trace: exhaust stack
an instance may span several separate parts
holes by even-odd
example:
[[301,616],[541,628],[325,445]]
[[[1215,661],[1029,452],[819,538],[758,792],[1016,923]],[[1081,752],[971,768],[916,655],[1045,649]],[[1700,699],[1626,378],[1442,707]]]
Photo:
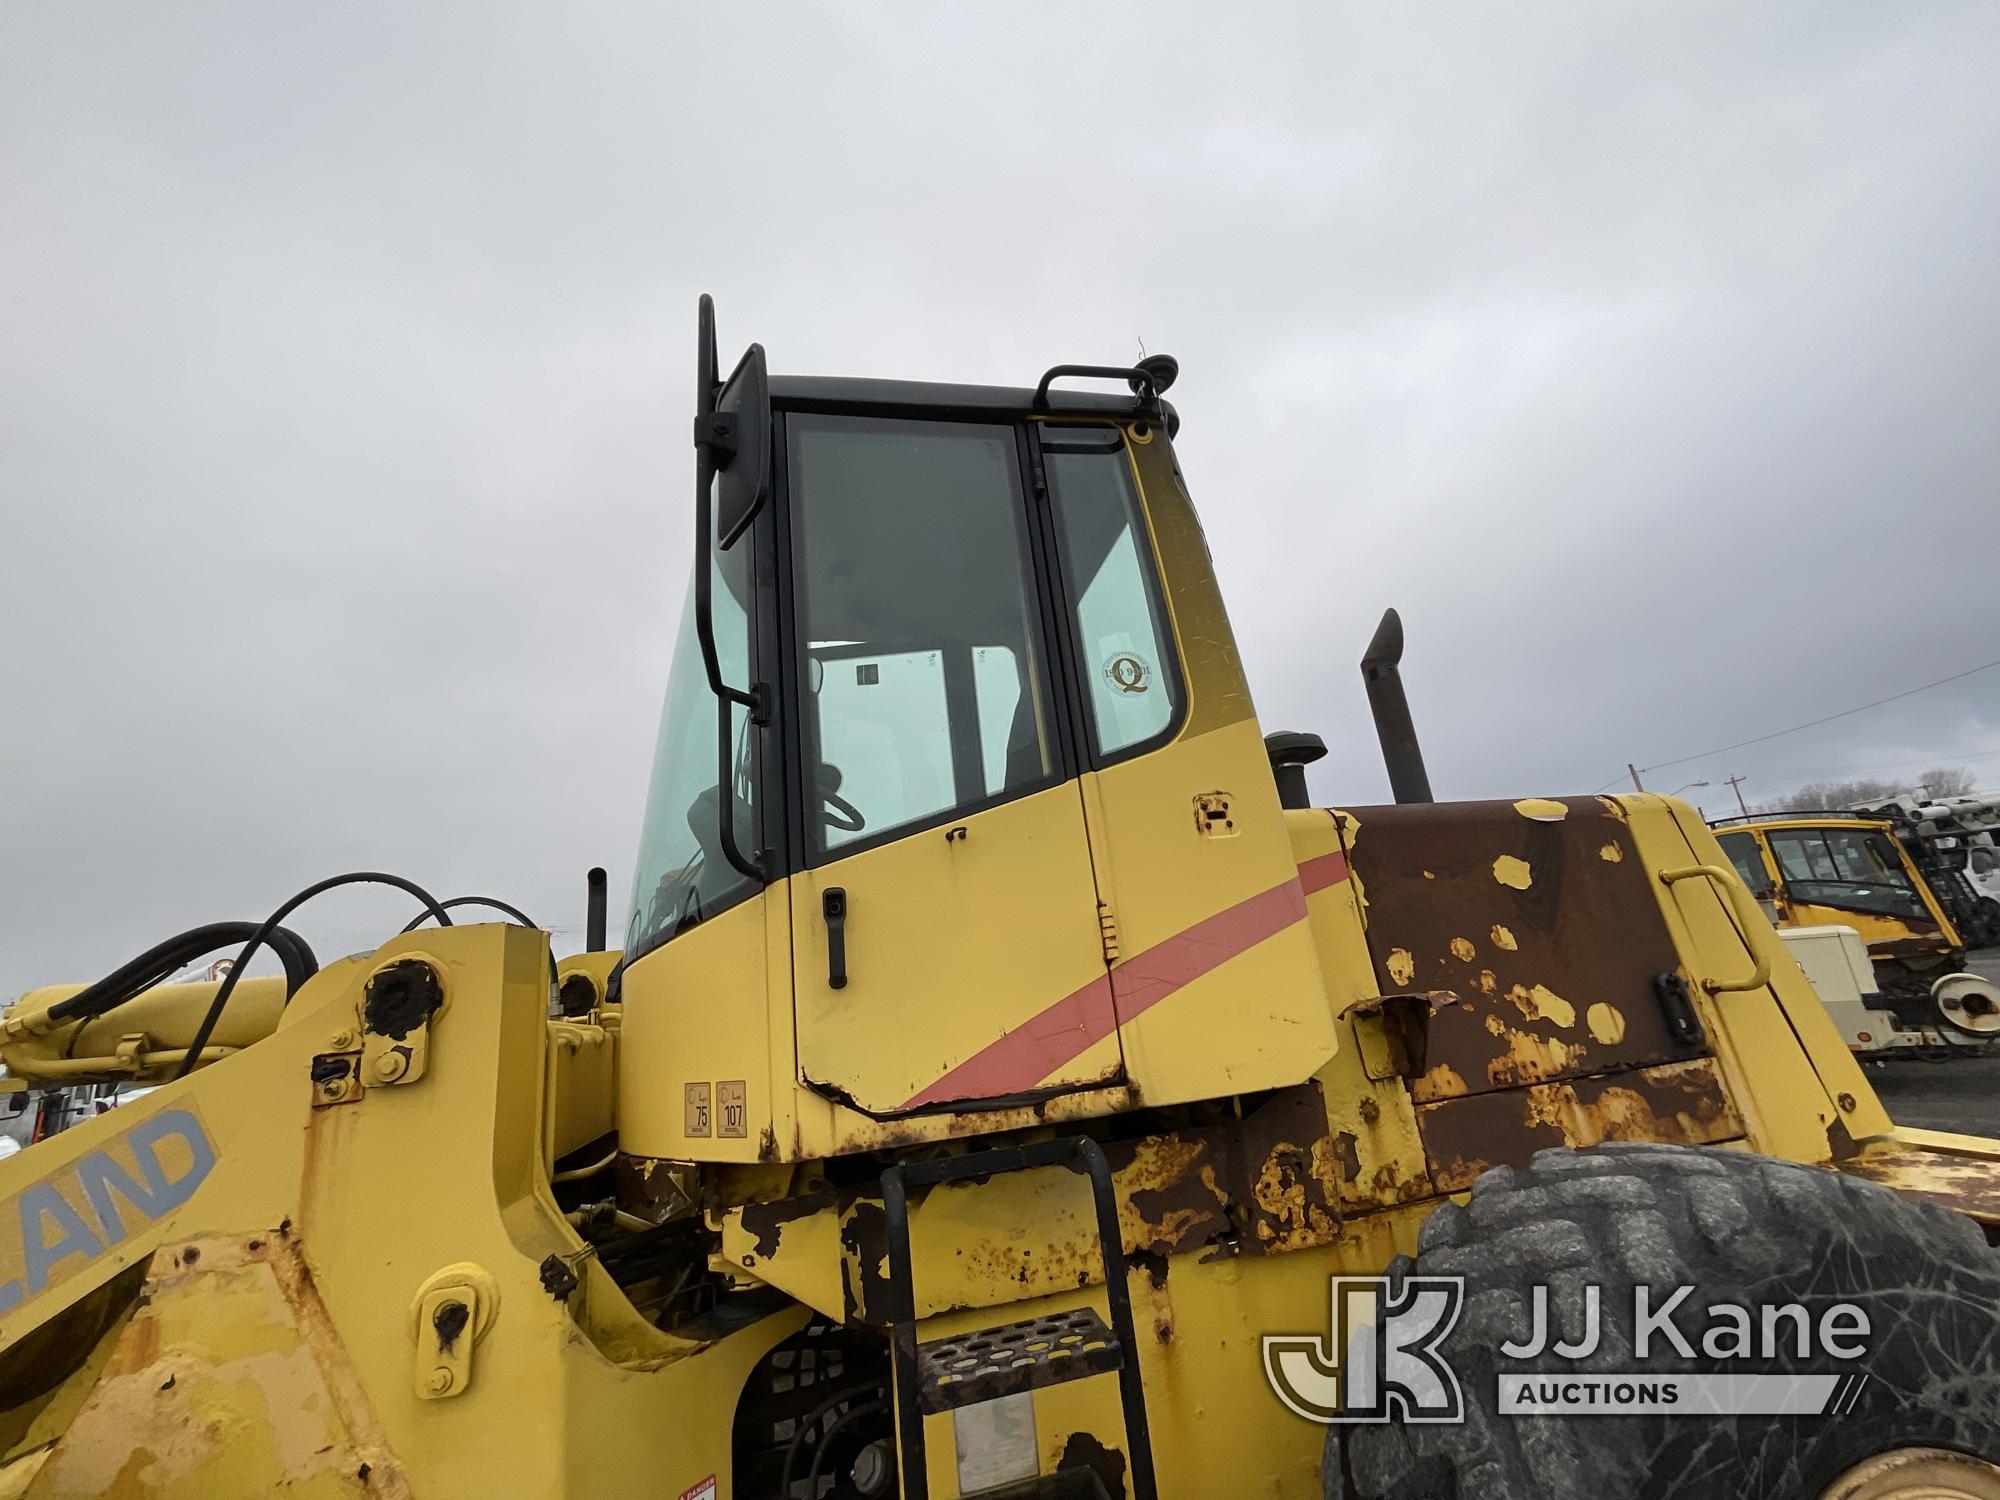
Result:
[[1361,668],[1395,802],[1400,803],[1427,803],[1435,801],[1398,669],[1404,648],[1403,630],[1397,610],[1387,608],[1360,662]]
[[591,952],[606,951],[608,935],[608,904],[607,873],[603,867],[594,867],[587,873],[587,909],[585,950]]

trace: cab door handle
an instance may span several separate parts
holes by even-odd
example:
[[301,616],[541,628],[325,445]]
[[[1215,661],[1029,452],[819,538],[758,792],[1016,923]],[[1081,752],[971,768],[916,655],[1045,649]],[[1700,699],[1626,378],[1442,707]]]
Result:
[[847,972],[844,931],[848,901],[843,887],[830,887],[823,892],[822,912],[827,932],[828,966],[828,985],[835,990],[844,989],[847,983]]

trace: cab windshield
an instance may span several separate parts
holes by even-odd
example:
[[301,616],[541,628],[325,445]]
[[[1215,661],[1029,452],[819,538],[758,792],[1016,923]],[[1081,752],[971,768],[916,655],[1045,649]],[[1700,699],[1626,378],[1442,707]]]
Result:
[[[709,687],[695,626],[693,586],[689,587],[676,640],[652,769],[625,948],[628,961],[746,897],[756,886],[729,863],[719,842],[724,799],[717,783],[717,701]],[[726,683],[752,681],[748,609],[749,545],[710,556],[714,572],[712,611],[719,664]],[[734,785],[729,799],[739,848],[757,848],[754,743],[744,709],[733,709]]]
[[1907,918],[1923,918],[1929,913],[1905,871],[1897,851],[1885,833],[1836,828],[1775,829],[1768,835],[1772,853],[1784,875],[1787,892],[1798,902]]

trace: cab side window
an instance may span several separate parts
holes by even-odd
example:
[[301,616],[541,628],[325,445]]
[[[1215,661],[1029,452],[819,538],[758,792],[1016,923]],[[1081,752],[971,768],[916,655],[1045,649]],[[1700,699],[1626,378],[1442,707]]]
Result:
[[1773,831],[1769,835],[1772,852],[1784,874],[1788,893],[1799,902],[1900,917],[1924,917],[1927,911],[1902,867],[1895,849],[1883,835],[1848,829],[1807,829]]
[[1163,737],[1177,720],[1182,688],[1171,654],[1171,637],[1154,572],[1152,548],[1121,431],[1116,427],[1043,424],[1039,438],[1058,535],[1067,603],[1075,639],[1076,667],[1087,702],[1094,749],[1100,762],[1120,757]]
[[1718,835],[1718,841],[1746,886],[1755,897],[1766,898],[1772,894],[1772,882],[1765,868],[1755,835],[1748,833]]
[[1016,429],[1005,425],[792,414],[786,422],[796,544],[796,604],[802,677],[806,830],[810,857],[821,857],[1052,783],[1055,768]]

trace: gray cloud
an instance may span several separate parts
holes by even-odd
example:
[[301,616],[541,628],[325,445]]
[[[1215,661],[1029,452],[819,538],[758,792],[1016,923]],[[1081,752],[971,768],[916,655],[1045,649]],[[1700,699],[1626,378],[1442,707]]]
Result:
[[[12,6],[0,22],[0,540],[0,991],[95,974],[172,929],[219,916],[257,916],[319,874],[363,864],[516,901],[549,925],[578,924],[588,863],[628,881],[654,720],[688,558],[693,297],[716,292],[727,346],[762,339],[779,370],[1029,382],[1049,363],[1169,350],[1183,359],[1181,456],[1205,517],[1266,724],[1318,728],[1335,752],[1313,775],[1326,801],[1384,796],[1353,661],[1384,604],[1405,612],[1412,698],[1444,796],[1591,790],[1619,773],[1813,717],[1999,655],[2000,595],[1983,576],[1995,545],[2000,226],[1988,177],[2000,143],[2000,12],[1947,3],[1919,8],[1810,6],[1258,11],[1253,26],[1215,9],[523,8]],[[1823,775],[1963,761],[2000,783],[2000,670],[1845,723],[1665,773],[1669,783],[1747,773],[1753,798]],[[326,951],[364,945],[407,913],[398,898],[341,895],[301,923]]]

